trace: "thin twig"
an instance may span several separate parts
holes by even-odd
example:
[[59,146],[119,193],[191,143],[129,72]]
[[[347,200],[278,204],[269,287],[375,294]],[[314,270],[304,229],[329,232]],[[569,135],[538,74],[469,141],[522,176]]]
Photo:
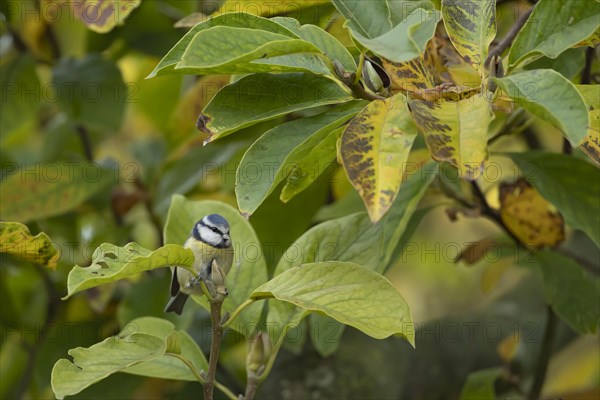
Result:
[[550,305],[547,305],[547,322],[539,357],[535,370],[534,381],[528,396],[528,399],[532,400],[536,400],[540,398],[541,391],[545,380],[548,364],[551,357],[554,338],[556,335],[556,329],[558,324],[558,320]]
[[244,400],[253,400],[256,394],[257,389],[260,382],[259,379],[254,372],[250,372],[248,375],[247,383],[244,398]]
[[89,136],[89,133],[87,129],[84,125],[79,123],[75,125],[75,129],[77,132],[80,138],[86,159],[90,162],[92,162],[94,157],[93,156],[93,150],[91,140]]
[[221,315],[222,301],[214,301],[210,303],[212,331],[210,356],[209,359],[209,366],[205,384],[204,385],[204,400],[213,400],[213,390],[215,383],[215,378],[223,330],[221,323]]
[[534,8],[533,6],[521,16],[511,28],[504,38],[500,41],[496,47],[490,51],[484,65],[488,66],[494,57],[499,56],[510,46],[516,37],[527,21],[532,12]]
[[471,186],[476,197],[480,200],[481,209],[483,215],[494,221],[514,240],[516,245],[521,246],[526,249],[528,248],[508,227],[504,222],[498,212],[494,210],[490,207],[484,194],[477,183],[475,181],[471,181]]

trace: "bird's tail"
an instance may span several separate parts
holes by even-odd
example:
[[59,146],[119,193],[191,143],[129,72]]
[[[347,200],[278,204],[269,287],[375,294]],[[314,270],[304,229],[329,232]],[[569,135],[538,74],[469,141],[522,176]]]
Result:
[[184,306],[189,296],[184,293],[180,292],[171,298],[165,308],[165,312],[174,312],[179,315],[181,315]]

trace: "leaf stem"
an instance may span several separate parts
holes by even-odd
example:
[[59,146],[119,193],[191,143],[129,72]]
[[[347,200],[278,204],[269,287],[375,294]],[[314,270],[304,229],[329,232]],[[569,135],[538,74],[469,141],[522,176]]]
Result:
[[250,305],[254,303],[258,299],[250,298],[245,301],[236,308],[227,320],[222,325],[223,328],[228,328],[231,324],[231,323],[241,312],[242,311]]
[[362,51],[359,57],[359,61],[356,73],[354,79],[352,83],[352,86],[357,86],[359,83],[360,79],[362,75],[362,71],[364,63],[365,57],[365,53],[366,52]]
[[188,358],[184,357],[180,354],[168,352],[164,354],[178,359],[184,363],[192,373],[198,381],[202,384],[206,383],[201,374],[193,364]]
[[[202,384],[206,383],[201,374],[197,369],[190,360],[184,357],[179,354],[173,353],[165,353],[165,355],[171,356],[180,360],[184,363],[193,374],[200,383]],[[239,398],[225,386],[217,381],[215,381],[213,385],[226,395],[229,399],[233,400],[237,400]]]
[[218,300],[210,301],[210,307],[212,331],[211,345],[208,371],[205,384],[204,385],[204,400],[213,400],[213,389],[215,385],[215,378],[221,343],[223,328],[221,324],[221,315],[222,301]]
[[270,355],[266,365],[264,371],[262,371],[258,377],[259,381],[260,382],[264,381],[268,376],[273,367],[276,358],[279,351],[282,346],[286,336],[283,330]]

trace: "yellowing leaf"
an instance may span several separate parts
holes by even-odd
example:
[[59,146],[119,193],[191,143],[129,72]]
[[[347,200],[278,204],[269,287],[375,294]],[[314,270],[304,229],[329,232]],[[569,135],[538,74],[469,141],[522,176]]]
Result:
[[524,243],[534,248],[555,247],[564,240],[564,222],[563,218],[548,201],[546,201],[525,179],[520,179],[513,184],[501,184],[500,191],[501,218],[510,230]]
[[368,104],[348,125],[342,134],[340,151],[342,164],[351,182],[363,199],[371,220],[375,223],[384,215],[394,201],[400,187],[408,156],[414,140],[418,133],[407,107],[406,99],[401,93],[384,100],[376,100]]
[[435,86],[433,71],[426,61],[424,54],[409,61],[400,63],[394,63],[382,58],[383,67],[391,78],[391,89],[393,93],[400,91],[416,92],[424,89],[431,88]]
[[598,164],[600,164],[600,85],[577,85],[576,88],[582,96],[585,102],[588,112],[589,119],[588,132],[587,134],[579,146],[592,160]]
[[502,360],[506,363],[510,363],[514,358],[517,352],[519,345],[521,333],[520,330],[514,330],[511,335],[506,336],[505,338],[501,340],[497,347],[498,354]]
[[108,1],[92,0],[80,0],[76,1],[69,1],[68,3],[72,8],[74,15],[79,19],[91,30],[100,33],[106,33],[110,31],[117,25],[122,25],[131,12],[141,4],[141,0],[112,0]]
[[512,260],[509,258],[503,258],[499,260],[492,263],[486,268],[481,277],[480,286],[483,293],[489,293],[496,285],[500,280],[504,274],[512,264]]
[[225,13],[238,12],[242,12],[260,16],[271,16],[285,14],[292,12],[296,12],[301,9],[318,5],[323,3],[327,3],[330,0],[280,0],[276,1],[266,0],[226,0],[214,15]]
[[484,163],[487,158],[487,139],[488,125],[492,115],[490,105],[485,97],[480,95],[476,95],[459,101],[450,101],[443,99],[436,102],[414,99],[409,102],[412,115],[419,129],[424,133],[427,146],[435,160],[448,162],[457,167],[462,177],[471,180],[476,179],[482,172]]
[[32,236],[27,226],[17,222],[0,222],[0,253],[7,253],[34,263],[46,265],[52,268],[56,268],[56,263],[59,256],[49,237],[43,232],[36,235]]
[[495,14],[496,0],[442,0],[442,14],[446,30],[453,44],[457,50],[465,59],[470,64],[483,75],[484,67],[484,63],[487,57],[489,46],[496,34],[496,18]]
[[[593,335],[584,335],[576,338],[553,356],[548,366],[547,379],[542,392],[542,397],[547,399],[556,398],[583,399],[588,398],[597,398],[600,394],[598,388],[598,377],[600,374],[600,365],[598,361],[600,358],[600,348],[597,336]],[[579,395],[565,396],[570,393],[578,393]],[[586,397],[584,393],[591,393]]]

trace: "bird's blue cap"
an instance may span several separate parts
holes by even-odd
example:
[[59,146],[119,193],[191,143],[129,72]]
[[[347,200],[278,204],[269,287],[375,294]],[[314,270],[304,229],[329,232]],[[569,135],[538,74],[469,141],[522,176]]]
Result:
[[229,227],[228,221],[225,218],[218,214],[211,214],[205,217],[205,219],[210,223],[215,225],[216,226],[224,226]]

